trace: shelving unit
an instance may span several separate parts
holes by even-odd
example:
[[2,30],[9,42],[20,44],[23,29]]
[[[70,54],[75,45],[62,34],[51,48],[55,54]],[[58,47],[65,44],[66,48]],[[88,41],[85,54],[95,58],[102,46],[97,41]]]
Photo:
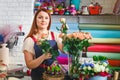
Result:
[[[67,22],[67,23],[69,26],[70,30],[72,30],[74,32],[80,30],[82,30],[80,26],[82,25],[86,26],[84,25],[89,24],[92,26],[93,24],[93,28],[95,26],[96,28],[96,26],[100,27],[95,29],[99,31],[99,29],[102,31],[110,29],[108,30],[115,30],[119,32],[120,28],[119,25],[120,27],[120,15],[106,14],[102,14],[100,15],[78,15],[74,16],[70,15],[52,15],[52,27],[53,31],[55,29],[54,27],[55,25],[60,26],[61,24],[59,23],[59,19],[62,18],[66,18]],[[103,52],[102,54],[98,52],[98,55],[104,55],[111,59],[115,59],[120,60],[120,58],[116,56],[120,56],[120,52],[114,53],[116,52],[111,53],[113,52],[105,52],[107,53]],[[115,42],[105,41],[116,45],[119,45],[120,43],[120,42]],[[94,53],[87,53],[88,57],[91,57],[96,54]],[[100,36],[103,36],[103,38],[105,34],[106,36],[107,34],[110,38],[110,36],[108,33],[101,33],[104,34]],[[113,37],[117,35],[116,34],[112,34],[111,37],[113,36]],[[114,38],[113,38],[113,39],[118,40]],[[102,42],[101,40],[100,45]],[[113,28],[110,28],[111,26]],[[93,29],[92,27],[91,30]],[[109,28],[107,28],[108,26]],[[116,26],[116,30],[115,28]],[[118,36],[119,37],[119,33]],[[120,38],[117,38],[119,39],[120,39]],[[103,42],[105,42],[104,40]],[[94,39],[94,36],[93,37]]]
[[99,15],[74,15],[76,16],[70,15],[52,15],[52,29],[55,29],[54,26],[57,27],[55,26],[56,24],[58,28],[60,25],[61,25],[59,21],[60,18],[66,18],[67,22],[71,29],[72,28],[73,29],[74,28],[78,30],[79,30],[80,26],[79,28],[80,24],[88,24],[86,23],[93,24],[107,24],[112,25],[110,24],[114,25],[112,24],[119,25],[120,25],[120,15],[106,14],[101,14]]

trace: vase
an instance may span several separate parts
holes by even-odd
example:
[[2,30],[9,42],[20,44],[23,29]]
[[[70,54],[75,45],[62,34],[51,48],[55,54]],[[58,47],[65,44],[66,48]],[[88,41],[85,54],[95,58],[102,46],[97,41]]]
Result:
[[[73,53],[73,55],[70,55],[69,53],[68,58],[68,75],[73,79],[71,80],[75,80],[78,79],[80,74],[78,73],[80,73],[79,70],[80,65],[79,60],[80,60],[80,56],[82,53],[82,51],[78,50],[77,52]],[[74,55],[74,54],[75,54],[76,55]]]
[[107,76],[94,76],[90,78],[88,79],[90,80],[107,80]]
[[5,64],[8,65],[9,63],[9,48],[5,47],[8,45],[5,43],[1,44],[0,45],[1,45],[0,52],[0,62]]

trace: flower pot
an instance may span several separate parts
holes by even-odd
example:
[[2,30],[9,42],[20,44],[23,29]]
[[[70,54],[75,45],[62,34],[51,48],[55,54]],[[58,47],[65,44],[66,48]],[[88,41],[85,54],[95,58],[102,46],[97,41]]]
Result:
[[107,76],[94,76],[90,78],[88,79],[90,80],[107,80]]

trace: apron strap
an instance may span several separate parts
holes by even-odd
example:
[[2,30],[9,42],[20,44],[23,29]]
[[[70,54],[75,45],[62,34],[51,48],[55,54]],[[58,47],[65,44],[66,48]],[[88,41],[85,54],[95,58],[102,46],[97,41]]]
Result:
[[32,38],[34,42],[37,42],[37,40],[34,36],[30,37]]
[[52,40],[55,40],[54,33],[52,31],[51,34]]

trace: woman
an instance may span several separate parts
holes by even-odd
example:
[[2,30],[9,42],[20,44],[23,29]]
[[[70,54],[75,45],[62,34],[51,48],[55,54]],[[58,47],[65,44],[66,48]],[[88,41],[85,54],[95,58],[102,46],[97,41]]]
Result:
[[[51,65],[54,61],[52,58],[52,57],[51,53],[44,54],[41,49],[37,44],[37,40],[39,40],[43,37],[49,41],[51,42],[52,49],[53,47],[55,51],[56,50],[62,50],[62,39],[60,38],[58,33],[52,32],[48,29],[50,29],[51,21],[51,17],[49,13],[48,14],[47,10],[43,9],[41,9],[37,11],[35,15],[31,29],[28,35],[25,39],[24,43],[23,48],[24,55],[27,67],[31,69],[32,70],[31,73],[32,80],[40,80],[40,79],[42,80],[42,76],[44,71],[45,71],[45,67],[47,64],[47,66]],[[86,36],[87,37],[90,35]]]

